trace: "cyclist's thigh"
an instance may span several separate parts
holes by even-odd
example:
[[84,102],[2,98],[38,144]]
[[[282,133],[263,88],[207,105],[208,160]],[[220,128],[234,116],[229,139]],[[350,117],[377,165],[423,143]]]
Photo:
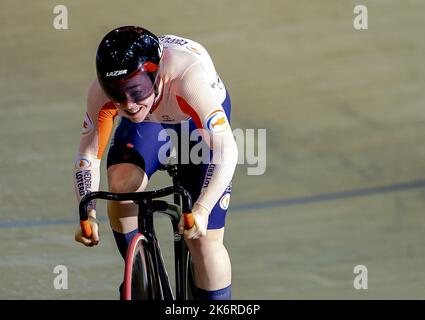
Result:
[[159,123],[146,122],[134,123],[125,118],[122,118],[120,123],[116,130],[111,146],[108,153],[107,165],[108,169],[115,165],[125,163],[131,164],[139,167],[145,172],[148,179],[155,173],[162,164],[160,162],[158,156],[159,149],[167,142],[165,141],[159,141],[158,136],[160,131],[164,129]]
[[[146,186],[151,175],[157,170],[160,165],[157,154],[161,145],[165,143],[158,140],[158,134],[162,129],[161,125],[156,123],[132,123],[130,120],[123,118],[117,128],[110,148],[108,154],[107,164],[108,170],[108,181],[110,192],[127,192],[142,191]],[[109,201],[108,204],[108,214],[111,226],[116,232],[126,233],[134,230],[137,226],[137,207],[132,201],[122,202]]]
[[138,166],[131,163],[120,163],[109,166],[107,171],[108,177],[108,183],[109,191],[118,193],[143,191],[147,187],[148,178],[146,174],[143,169]]

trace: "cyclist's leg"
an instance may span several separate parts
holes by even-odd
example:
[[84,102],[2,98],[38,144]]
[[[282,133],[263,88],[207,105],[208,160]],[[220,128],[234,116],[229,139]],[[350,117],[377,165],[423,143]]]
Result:
[[[192,256],[194,266],[195,278],[195,283],[198,289],[198,295],[201,300],[208,300],[231,299],[231,265],[228,253],[223,243],[225,219],[230,200],[231,188],[230,184],[215,205],[209,216],[208,228],[206,236],[195,240],[188,240],[187,243]],[[200,193],[205,175],[208,168],[208,164],[202,164],[198,165],[182,165],[182,184],[191,194],[193,201],[196,201]],[[230,122],[231,105],[230,98],[226,93],[226,98],[222,104],[224,110]],[[197,129],[191,120],[190,125],[191,130]]]
[[204,300],[231,300],[231,265],[229,256],[227,250],[223,244],[224,228],[219,229],[209,229],[206,236],[196,240],[188,240],[187,242],[192,256],[195,275],[195,282],[199,299]]
[[[108,167],[108,179],[109,191],[117,193],[143,191],[146,187],[148,180],[147,176],[143,169],[138,166],[131,163],[118,163]],[[114,201],[108,201],[108,213],[111,226],[113,230],[124,233],[134,230],[137,225],[137,206],[131,201],[124,201],[120,202]]]
[[[123,258],[125,258],[128,246],[134,236],[137,232],[137,205],[130,201],[124,201],[120,202],[114,201],[108,201],[108,214],[109,220],[119,251]],[[143,191],[147,184],[148,179],[146,173],[139,167],[133,164],[127,163],[118,163],[120,164],[111,165],[108,169],[108,177],[109,191],[119,193],[128,192]]]
[[[108,183],[110,191],[119,193],[128,192],[143,191],[146,187],[150,177],[160,166],[157,154],[160,147],[164,142],[158,140],[158,132],[163,129],[160,124],[152,123],[132,123],[130,120],[123,118],[115,133],[113,142],[108,154]],[[108,214],[110,222],[119,251],[124,258],[130,241],[137,232],[137,205],[131,202],[118,202],[110,201],[108,204]]]
[[[231,184],[223,194],[215,205],[209,216],[208,228],[206,236],[195,240],[186,240],[193,259],[195,284],[198,289],[198,295],[201,300],[218,300],[225,299],[227,300],[231,298],[231,265],[229,256],[223,242],[225,219],[230,198],[231,190]],[[187,185],[188,180],[184,179],[183,186],[190,190],[193,199],[197,199],[200,193],[195,191]],[[192,186],[198,184],[190,178]],[[192,169],[192,175],[185,175],[188,177],[194,177]]]

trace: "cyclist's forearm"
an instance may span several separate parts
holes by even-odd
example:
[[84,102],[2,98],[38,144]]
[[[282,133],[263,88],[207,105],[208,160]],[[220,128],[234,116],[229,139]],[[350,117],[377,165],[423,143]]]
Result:
[[[75,162],[73,179],[74,183],[74,187],[78,203],[80,202],[82,198],[86,193],[94,191],[98,191],[99,187],[100,177],[100,159],[98,159],[94,156],[87,154],[78,153]],[[95,201],[92,201],[89,205],[89,209],[95,209]]]
[[229,185],[231,181],[237,164],[238,152],[236,143],[232,136],[231,138],[224,139],[219,143],[215,142],[213,151],[215,155],[219,152],[219,157],[214,156],[208,167],[204,180],[200,195],[196,201],[199,204],[211,212],[215,204]]

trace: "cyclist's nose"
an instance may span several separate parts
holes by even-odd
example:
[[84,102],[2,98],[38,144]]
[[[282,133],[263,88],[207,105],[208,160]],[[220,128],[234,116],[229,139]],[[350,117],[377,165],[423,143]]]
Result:
[[129,102],[129,101],[125,103],[124,106],[125,109],[132,109],[136,107],[138,105],[134,102]]
[[130,111],[134,110],[139,109],[143,106],[139,104],[136,104],[138,103],[127,101],[129,102],[123,103],[121,106],[123,110],[124,108],[124,111]]

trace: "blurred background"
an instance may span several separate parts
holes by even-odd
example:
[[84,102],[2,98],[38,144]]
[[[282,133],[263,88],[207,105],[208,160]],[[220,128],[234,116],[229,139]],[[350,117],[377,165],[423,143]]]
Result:
[[[77,206],[72,183],[73,163],[80,136],[88,87],[95,76],[95,54],[98,43],[107,32],[120,25],[138,24],[157,34],[174,34],[197,41],[207,48],[232,98],[232,120],[234,128],[267,128],[267,170],[262,176],[247,175],[248,165],[239,165],[235,174],[231,205],[227,218],[225,242],[233,262],[233,299],[423,299],[425,283],[423,272],[425,265],[424,215],[425,203],[425,130],[424,14],[425,2],[418,0],[331,0],[311,1],[304,0],[126,1],[22,1],[2,0],[0,4],[0,104],[2,112],[0,119],[0,299],[118,299],[117,288],[122,279],[123,262],[116,249],[103,204],[99,204],[98,214],[101,218],[101,243],[96,248],[86,248],[73,241],[74,232],[78,225]],[[157,227],[165,258],[171,262],[171,238],[169,222],[160,218]],[[353,8],[358,4],[367,5],[370,29],[358,31],[353,28]],[[68,30],[58,30],[53,27],[54,7],[60,3],[68,8]],[[368,270],[368,290],[356,290],[353,286],[355,265],[365,265]],[[68,267],[68,290],[56,290],[53,284],[57,264]],[[149,189],[170,184],[166,176],[157,174]],[[104,174],[100,186],[107,188]]]

